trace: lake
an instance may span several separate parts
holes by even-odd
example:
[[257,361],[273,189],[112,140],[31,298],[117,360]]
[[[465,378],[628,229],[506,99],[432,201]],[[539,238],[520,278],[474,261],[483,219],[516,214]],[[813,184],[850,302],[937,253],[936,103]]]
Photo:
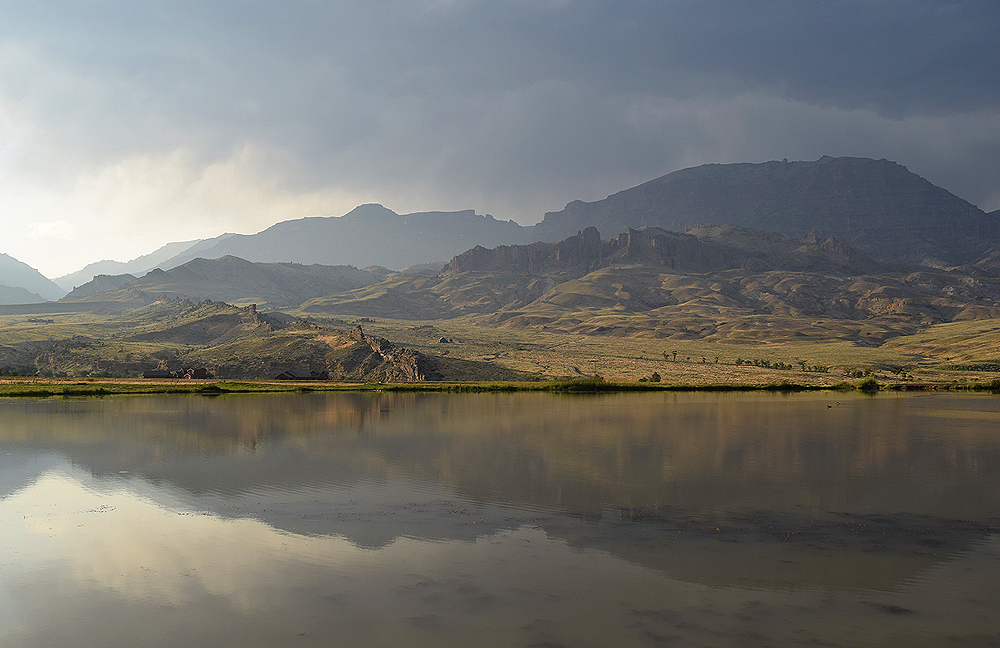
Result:
[[726,393],[596,395],[339,393],[16,400],[0,401],[0,647],[46,646],[742,646],[975,646],[1000,644],[1000,398],[986,395],[882,394],[872,397],[831,392],[787,395]]

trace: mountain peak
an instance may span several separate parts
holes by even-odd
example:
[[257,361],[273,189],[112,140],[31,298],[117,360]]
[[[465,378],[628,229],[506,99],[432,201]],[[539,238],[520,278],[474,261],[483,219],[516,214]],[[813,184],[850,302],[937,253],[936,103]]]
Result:
[[539,240],[560,240],[591,224],[602,231],[621,231],[648,226],[679,232],[696,224],[731,224],[800,238],[814,229],[818,238],[833,236],[874,257],[915,264],[930,256],[956,263],[968,263],[981,255],[986,241],[1000,241],[1000,220],[888,159],[825,156],[813,162],[772,161],[763,163],[711,164],[676,171],[592,203],[573,202],[560,212],[549,212],[535,230]]
[[343,218],[371,217],[376,216],[399,216],[397,213],[389,209],[378,203],[366,203],[356,207],[342,217]]

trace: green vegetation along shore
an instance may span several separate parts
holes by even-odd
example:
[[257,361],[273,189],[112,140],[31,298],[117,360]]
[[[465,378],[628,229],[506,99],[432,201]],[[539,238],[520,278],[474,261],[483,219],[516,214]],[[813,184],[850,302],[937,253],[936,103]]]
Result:
[[892,382],[883,384],[869,377],[858,381],[824,385],[787,382],[735,383],[700,383],[624,382],[608,381],[598,378],[581,378],[526,382],[463,382],[417,381],[381,383],[360,382],[305,381],[301,382],[201,380],[137,380],[89,378],[85,380],[26,377],[4,379],[0,384],[0,397],[27,398],[65,397],[70,398],[133,395],[202,395],[333,392],[437,392],[460,393],[489,392],[605,393],[620,392],[674,392],[678,391],[727,392],[763,391],[768,392],[831,391],[858,391],[868,393],[883,391],[955,391],[1000,393],[1000,380],[968,382],[936,383]]

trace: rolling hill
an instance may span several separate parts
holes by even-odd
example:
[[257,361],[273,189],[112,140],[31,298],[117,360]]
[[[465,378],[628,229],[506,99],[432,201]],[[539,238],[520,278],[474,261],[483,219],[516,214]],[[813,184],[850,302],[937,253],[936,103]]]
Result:
[[186,369],[205,368],[214,377],[226,379],[271,379],[283,373],[351,381],[394,381],[455,379],[514,380],[534,379],[524,373],[477,362],[422,353],[396,345],[383,337],[368,335],[358,326],[352,331],[321,327],[278,312],[261,313],[252,305],[242,308],[219,302],[164,298],[137,308],[88,315],[86,320],[61,315],[42,326],[29,320],[8,324],[0,332],[0,373],[20,375],[134,377],[154,369],[180,374]]

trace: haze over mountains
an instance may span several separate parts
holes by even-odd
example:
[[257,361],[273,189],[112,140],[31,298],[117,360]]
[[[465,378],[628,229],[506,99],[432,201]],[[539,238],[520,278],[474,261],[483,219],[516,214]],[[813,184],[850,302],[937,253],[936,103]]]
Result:
[[[98,275],[142,275],[155,268],[166,269],[172,268],[195,256],[201,250],[211,246],[233,234],[225,234],[211,239],[169,243],[151,253],[126,262],[104,260],[89,264],[81,270],[53,279],[64,290],[69,291],[88,282]],[[184,261],[174,262],[179,256],[185,256]]]
[[65,293],[60,287],[33,268],[5,254],[0,254],[0,304],[29,303],[40,301],[57,299]]
[[[442,263],[470,249],[564,240],[591,226],[603,237],[615,237],[631,228],[654,227],[677,233],[696,225],[732,225],[785,235],[797,240],[813,231],[820,242],[831,237],[876,260],[893,264],[951,266],[974,264],[986,271],[1000,267],[1000,212],[987,213],[888,160],[825,157],[813,162],[709,165],[681,170],[591,203],[573,201],[560,211],[547,213],[541,223],[528,227],[467,211],[398,214],[378,204],[362,205],[342,217],[312,217],[282,222],[254,235],[225,234],[212,239],[172,244],[127,263],[102,261],[56,281],[66,290],[88,283],[96,274],[142,276],[155,267],[166,271],[198,258],[212,259],[231,256],[254,262],[367,266],[381,266],[394,270],[425,263]],[[0,300],[10,304],[28,297],[18,287],[45,300],[61,296],[50,281],[6,270],[0,265],[0,284],[11,288],[0,294]]]
[[310,217],[282,222],[254,235],[226,234],[216,238],[182,244],[173,244],[130,263],[115,267],[105,262],[89,266],[82,271],[58,279],[59,284],[69,289],[87,282],[97,274],[145,273],[154,268],[168,270],[199,257],[210,259],[232,256],[256,262],[291,262],[305,264],[376,266],[398,269],[429,262],[443,262],[476,245],[491,246],[529,242],[532,230],[511,221],[499,221],[490,216],[481,216],[470,210],[455,212],[428,212],[400,215],[380,205],[367,203],[340,217]]

